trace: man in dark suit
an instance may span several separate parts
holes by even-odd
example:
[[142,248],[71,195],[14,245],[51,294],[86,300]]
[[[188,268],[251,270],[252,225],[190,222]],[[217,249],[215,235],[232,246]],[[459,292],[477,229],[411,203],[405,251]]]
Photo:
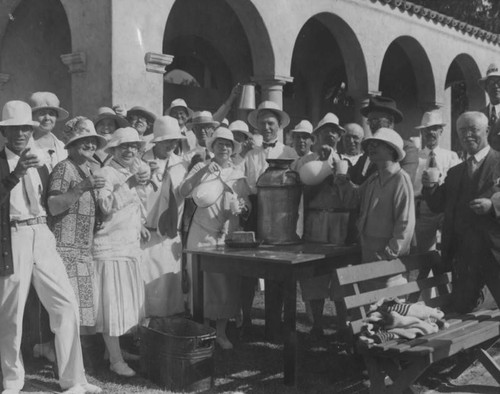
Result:
[[487,70],[485,77],[481,78],[478,82],[481,87],[487,92],[489,99],[489,103],[486,107],[481,110],[487,117],[489,126],[492,127],[500,117],[500,72],[498,66],[495,64],[490,64]]
[[500,153],[492,149],[488,143],[488,119],[482,112],[466,112],[457,119],[457,131],[461,145],[467,154],[467,160],[450,169],[443,184],[433,183],[425,171],[422,178],[423,195],[431,210],[437,213],[444,212],[444,221],[442,233],[442,265],[453,269],[453,309],[459,312],[469,312],[478,306],[482,296],[481,288],[486,284],[498,304],[500,300],[500,223],[498,219],[500,212],[500,205],[495,202],[499,200],[500,190],[498,183],[500,175]]
[[[368,106],[361,108],[360,113],[368,119],[368,124],[373,135],[381,127],[393,129],[395,124],[400,123],[403,119],[403,114],[397,109],[396,102],[391,98],[379,96],[370,98]],[[349,175],[352,182],[359,185],[363,183],[370,175],[376,171],[376,167],[369,160],[367,153],[362,155],[354,166],[350,168]],[[418,154],[418,150],[413,142],[405,139],[403,148],[405,152],[405,157],[400,163],[401,167],[409,174],[413,184],[414,183],[419,161]]]

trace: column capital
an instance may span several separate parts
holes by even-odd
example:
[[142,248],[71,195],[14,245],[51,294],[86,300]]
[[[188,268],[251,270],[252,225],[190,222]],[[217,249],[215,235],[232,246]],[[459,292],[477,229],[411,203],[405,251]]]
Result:
[[144,61],[146,65],[146,71],[155,73],[164,74],[166,71],[166,66],[170,65],[174,59],[174,55],[163,54],[151,52],[147,52],[144,57]]
[[5,85],[10,79],[10,74],[2,73],[0,73],[0,90],[2,90]]
[[292,83],[294,78],[290,76],[268,75],[257,75],[250,78],[252,82],[258,83],[259,85],[266,84],[274,84],[283,86],[287,83]]
[[73,52],[75,53],[63,54],[60,57],[62,61],[68,68],[70,73],[80,73],[86,71],[86,56],[84,52]]

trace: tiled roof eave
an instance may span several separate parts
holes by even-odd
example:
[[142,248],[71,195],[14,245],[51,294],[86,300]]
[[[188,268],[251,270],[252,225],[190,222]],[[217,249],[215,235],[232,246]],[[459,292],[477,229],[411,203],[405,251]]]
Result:
[[481,40],[483,40],[493,44],[500,45],[500,36],[491,32],[485,30],[452,17],[405,0],[370,0],[373,2],[379,2],[383,4],[391,6],[393,8],[397,8],[404,12],[418,17],[422,17],[430,21],[441,24],[443,26],[447,26],[463,33]]

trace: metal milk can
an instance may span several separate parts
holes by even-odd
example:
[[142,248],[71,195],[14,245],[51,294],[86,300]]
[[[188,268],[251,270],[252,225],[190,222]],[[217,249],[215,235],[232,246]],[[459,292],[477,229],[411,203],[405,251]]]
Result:
[[294,159],[267,159],[269,166],[266,170],[259,178],[257,182],[258,213],[257,222],[257,238],[262,240],[268,244],[293,244],[301,242],[296,232],[299,215],[299,207],[302,190],[298,173],[289,168]]

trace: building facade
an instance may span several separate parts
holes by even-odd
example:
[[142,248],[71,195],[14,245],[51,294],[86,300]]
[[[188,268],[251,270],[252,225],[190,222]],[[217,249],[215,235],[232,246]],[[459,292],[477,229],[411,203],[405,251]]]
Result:
[[[92,116],[98,107],[119,104],[127,106],[141,105],[160,115],[174,98],[183,97],[193,109],[215,110],[226,98],[235,83],[255,83],[260,100],[269,99],[278,102],[292,117],[292,124],[305,117],[315,123],[328,111],[337,112],[342,122],[355,121],[363,123],[359,109],[370,95],[381,94],[395,98],[406,119],[396,128],[404,137],[413,137],[423,111],[437,106],[442,108],[448,121],[445,139],[448,146],[455,144],[451,125],[458,114],[466,109],[481,109],[486,103],[486,95],[476,83],[491,62],[500,62],[499,36],[402,0],[133,0],[3,0],[0,4],[0,106],[10,99],[26,99],[32,91],[51,90],[60,97],[62,105],[73,114]],[[244,111],[235,111],[231,117],[244,117]]]

